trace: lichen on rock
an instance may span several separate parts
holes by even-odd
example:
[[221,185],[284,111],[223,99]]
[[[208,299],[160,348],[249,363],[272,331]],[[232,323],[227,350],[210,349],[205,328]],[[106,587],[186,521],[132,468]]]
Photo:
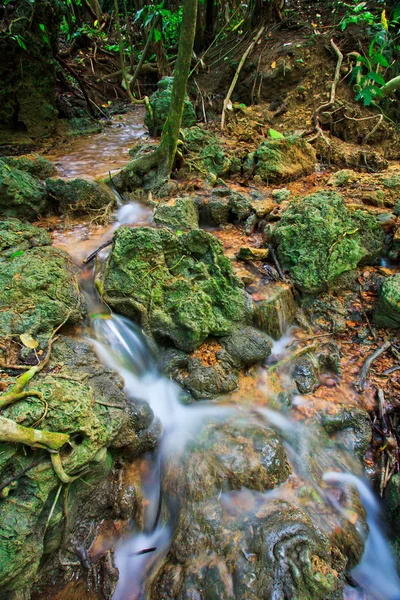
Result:
[[47,191],[53,200],[53,209],[56,212],[64,212],[72,214],[79,215],[96,211],[100,211],[109,205],[112,207],[116,206],[116,201],[114,193],[104,184],[98,182],[78,178],[69,180],[59,179],[47,179],[46,182]]
[[339,275],[353,269],[362,261],[374,261],[381,251],[383,243],[383,233],[375,218],[364,211],[359,210],[352,212],[348,211],[341,196],[330,192],[318,192],[304,198],[292,200],[276,227],[273,236],[278,249],[278,256],[283,268],[289,271],[290,276],[296,286],[302,291],[312,293],[322,291],[332,286]]
[[175,346],[187,351],[195,349],[210,335],[220,336],[230,334],[237,326],[250,322],[252,313],[252,302],[233,273],[229,260],[224,255],[221,243],[212,235],[201,230],[193,230],[185,234],[175,234],[167,229],[156,230],[148,228],[131,229],[123,227],[114,234],[113,247],[105,266],[104,274],[99,282],[99,288],[106,302],[117,311],[140,323],[146,332],[161,341],[171,340]]
[[288,136],[287,138],[268,140],[261,143],[255,152],[249,154],[244,167],[248,173],[261,177],[265,182],[269,183],[286,182],[311,173],[314,170],[316,161],[316,153],[312,146],[303,139],[295,136]]
[[6,161],[0,158],[0,210],[3,216],[13,217],[27,219],[33,219],[40,215],[44,215],[48,209],[48,199],[45,186],[39,179],[28,172],[8,165]]
[[[149,102],[153,113],[152,118],[148,109],[146,111],[144,122],[151,135],[160,135],[162,131],[165,122],[167,118],[171,101],[173,80],[173,77],[164,77],[158,82],[157,89],[149,98]],[[196,120],[194,109],[187,95],[185,97],[182,121],[182,127],[190,127],[195,124]]]

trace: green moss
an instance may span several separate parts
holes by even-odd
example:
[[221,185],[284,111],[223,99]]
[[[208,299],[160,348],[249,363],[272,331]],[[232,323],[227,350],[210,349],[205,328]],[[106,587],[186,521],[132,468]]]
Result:
[[46,213],[48,209],[48,200],[45,187],[37,178],[26,172],[16,168],[12,168],[4,161],[0,159],[0,211],[3,215],[25,219],[33,219]]
[[[144,120],[145,125],[147,126],[151,135],[160,135],[162,131],[165,122],[167,118],[171,101],[173,80],[173,77],[165,77],[159,81],[157,91],[151,95],[149,100],[153,113],[153,120],[147,108]],[[182,119],[182,127],[190,127],[196,123],[196,117],[194,109],[187,95],[185,97],[183,114]]]
[[170,200],[167,202],[160,202],[156,207],[154,214],[154,221],[158,224],[164,225],[173,229],[197,229],[199,225],[199,216],[197,207],[194,199],[187,197],[182,198],[177,198]]
[[1,160],[11,168],[17,168],[30,174],[42,180],[57,174],[57,169],[49,160],[38,154],[32,154],[28,155],[24,155],[16,157],[5,157]]
[[196,348],[210,335],[227,335],[238,325],[251,319],[251,302],[233,274],[229,260],[224,256],[221,243],[213,236],[201,230],[194,230],[186,234],[177,235],[166,229],[156,230],[145,228],[132,229],[123,227],[115,233],[112,251],[106,263],[103,279],[104,299],[116,310],[140,322],[145,329],[156,338],[169,339],[179,348],[189,350]]
[[284,139],[270,140],[262,142],[254,153],[249,154],[245,168],[249,172],[259,176],[268,183],[289,181],[310,173],[314,170],[316,159],[315,151],[310,144],[301,138],[289,137]]
[[39,246],[46,246],[51,244],[51,239],[48,233],[45,229],[35,227],[29,223],[25,223],[17,219],[0,220],[0,254],[2,259],[8,259],[16,252],[23,252],[31,248]]
[[284,269],[288,270],[295,285],[303,291],[312,293],[324,290],[334,284],[339,275],[355,268],[362,260],[375,260],[382,248],[383,240],[383,232],[374,217],[362,211],[351,213],[347,210],[341,196],[327,192],[319,192],[304,198],[293,200],[274,230],[274,238],[278,246],[278,256]]
[[93,211],[100,211],[109,204],[116,204],[115,194],[104,184],[94,181],[86,180],[77,178],[68,181],[61,179],[46,179],[46,186],[49,194],[53,199],[53,210],[75,214],[84,214]]
[[379,303],[374,313],[373,318],[374,322],[379,326],[383,327],[396,328],[400,328],[400,275],[398,274],[386,278],[382,286]]
[[77,276],[78,271],[66,253],[50,246],[30,248],[15,256],[11,256],[1,262],[0,275],[0,329],[2,337],[15,336],[24,333],[28,333],[39,340],[41,348],[46,348],[48,340],[53,329],[65,321],[77,322],[82,316],[81,297],[78,287]]

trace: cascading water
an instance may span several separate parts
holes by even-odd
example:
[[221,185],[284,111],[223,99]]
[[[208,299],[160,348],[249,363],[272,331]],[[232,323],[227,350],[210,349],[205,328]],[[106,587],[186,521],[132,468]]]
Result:
[[[179,511],[179,506],[169,507],[170,520],[165,525],[160,518],[161,484],[163,465],[181,452],[187,441],[195,436],[206,422],[226,420],[239,410],[235,406],[205,402],[187,406],[179,402],[180,388],[158,371],[150,349],[141,331],[126,318],[114,315],[100,316],[92,318],[93,344],[102,362],[119,373],[123,377],[127,396],[148,402],[156,417],[163,425],[163,434],[156,455],[153,459],[154,471],[153,481],[156,489],[149,499],[145,530],[141,532],[134,532],[117,544],[115,558],[121,576],[114,595],[114,600],[139,600],[146,597],[145,590],[146,580],[167,553],[172,539],[174,523],[173,515]],[[340,470],[345,468],[338,459],[333,459],[328,445],[319,447],[319,468],[316,474],[311,466],[316,450],[309,431],[300,424],[292,421],[282,414],[266,409],[247,410],[244,416],[246,422],[256,419],[277,430],[284,440],[294,473],[313,486],[327,507],[344,521],[348,518],[348,511],[337,501],[328,484],[349,484],[357,489],[367,514],[368,535],[364,526],[360,525],[360,535],[367,537],[362,562],[350,573],[359,586],[360,593],[353,589],[345,594],[345,598],[367,598],[371,600],[398,600],[400,596],[400,584],[388,544],[379,527],[377,503],[369,489],[356,475]],[[278,499],[285,500],[287,496],[287,486],[283,485],[262,495],[257,492],[248,492],[274,501]],[[237,497],[237,493],[220,494],[220,502],[226,507]],[[277,343],[277,351],[282,350]]]

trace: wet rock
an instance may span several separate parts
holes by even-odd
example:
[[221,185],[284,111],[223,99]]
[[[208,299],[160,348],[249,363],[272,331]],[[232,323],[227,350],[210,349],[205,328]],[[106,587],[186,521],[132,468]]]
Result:
[[[29,334],[39,341],[40,348],[45,349],[49,338],[54,328],[67,321],[74,323],[78,322],[82,315],[82,303],[77,280],[78,270],[72,262],[68,254],[63,251],[50,246],[33,247],[23,250],[19,250],[7,258],[3,257],[0,272],[0,329],[2,338],[14,337],[24,333]],[[27,236],[21,235],[22,247],[28,245],[29,235],[35,236],[33,229],[29,232],[25,229]],[[38,229],[38,241],[48,243],[48,236]],[[0,227],[0,239],[9,241],[10,231],[2,232]]]
[[221,342],[236,367],[245,366],[262,362],[270,355],[272,346],[271,342],[268,336],[262,332],[252,327],[247,326],[235,332],[227,337],[221,338]]
[[45,186],[39,179],[28,173],[18,168],[11,168],[4,160],[0,159],[0,211],[3,216],[13,217],[25,219],[35,219],[38,215],[43,215],[48,211],[49,205]]
[[0,221],[0,254],[3,259],[10,259],[17,251],[21,254],[28,249],[40,246],[51,245],[51,240],[50,236],[46,230],[23,222],[17,219],[10,219],[5,221]]
[[258,261],[264,261],[268,258],[269,254],[268,248],[258,248],[246,246],[242,246],[237,254],[237,258],[241,260]]
[[339,187],[356,182],[359,178],[359,174],[354,171],[350,169],[343,169],[332,174],[328,181],[328,185],[335,187]]
[[251,200],[250,205],[256,216],[261,218],[266,216],[272,212],[275,206],[274,201],[270,198],[256,198]]
[[289,285],[278,282],[265,285],[257,292],[257,300],[255,301],[254,316],[254,324],[261,330],[276,340],[280,338],[294,322],[296,308],[292,291]]
[[157,600],[172,598],[183,600],[188,598],[210,600],[220,599],[297,598],[311,598],[321,600],[335,600],[343,595],[344,569],[361,556],[362,544],[353,527],[335,537],[333,524],[324,519],[316,498],[314,507],[307,508],[306,485],[299,504],[284,499],[280,500],[263,493],[281,484],[278,494],[282,492],[290,470],[282,443],[273,432],[257,425],[239,423],[233,419],[221,425],[211,424],[204,427],[179,461],[168,465],[163,482],[166,502],[176,500],[176,489],[180,490],[180,504],[174,537],[167,555],[149,583],[148,596]]
[[400,537],[400,521],[399,517],[400,511],[400,473],[394,473],[390,480],[384,494],[384,502],[385,514],[389,522],[392,531],[397,540],[397,547],[399,547],[398,541]]
[[[48,404],[48,410],[44,420],[36,426],[40,429],[68,434],[71,440],[60,452],[63,469],[69,476],[81,473],[81,477],[69,486],[67,498],[61,495],[56,503],[55,495],[61,484],[52,466],[49,453],[41,449],[26,450],[21,446],[3,443],[0,455],[0,478],[2,482],[15,478],[15,484],[0,500],[0,534],[2,541],[0,549],[0,594],[31,587],[44,554],[54,553],[59,572],[63,553],[75,549],[69,535],[78,529],[81,535],[88,536],[94,518],[101,519],[110,501],[102,485],[110,474],[114,460],[108,449],[120,447],[120,431],[131,427],[131,438],[141,435],[139,428],[127,411],[122,379],[100,364],[88,344],[62,336],[54,345],[49,365],[28,383],[27,390],[41,391]],[[34,395],[4,409],[3,415],[29,427],[43,418],[43,403]],[[68,520],[64,517],[63,502],[67,502]],[[86,515],[91,523],[84,526]],[[102,494],[96,495],[96,489],[101,489]],[[139,451],[150,449],[142,445]],[[57,551],[61,544],[60,556]]]
[[216,135],[203,129],[199,125],[182,130],[181,134],[184,151],[187,155],[186,161],[190,171],[196,171],[210,179],[212,184],[217,183],[218,177],[222,177],[240,171],[240,161],[234,157],[227,154],[223,149]]
[[310,356],[305,356],[296,361],[292,369],[291,375],[297,387],[298,392],[303,395],[311,393],[319,387],[318,370],[318,366],[314,357]]
[[321,417],[321,422],[326,431],[330,434],[335,433],[336,437],[351,454],[356,456],[362,462],[372,436],[372,426],[370,418],[366,410],[356,407],[349,408],[344,408],[335,414],[324,413]]
[[46,186],[49,194],[53,200],[53,207],[56,212],[68,213],[78,215],[82,215],[86,213],[101,214],[101,211],[110,205],[110,212],[116,205],[116,199],[114,193],[104,184],[93,181],[76,178],[71,180],[55,179],[46,179]]
[[[172,94],[173,77],[164,77],[158,82],[157,91],[150,96],[149,101],[153,114],[153,119],[150,114],[146,106],[144,122],[151,135],[160,135],[168,115]],[[196,123],[196,117],[194,109],[187,95],[185,95],[184,106],[182,120],[182,127],[190,127]]]
[[303,296],[301,305],[310,322],[316,325],[324,331],[336,333],[344,333],[347,329],[346,321],[348,318],[348,311],[343,300],[338,298],[332,294],[327,293],[318,295],[308,294]]
[[238,373],[233,369],[231,364],[224,362],[216,362],[215,364],[205,365],[199,358],[195,357],[188,360],[187,373],[183,375],[179,374],[176,379],[180,385],[189,391],[197,399],[211,399],[231,392],[238,387]]
[[190,351],[196,348],[210,335],[220,336],[227,335],[239,326],[250,322],[252,315],[252,302],[233,273],[230,262],[224,255],[221,243],[213,236],[201,230],[193,230],[184,234],[175,234],[168,229],[130,228],[122,227],[114,235],[112,250],[107,260],[102,280],[98,279],[99,289],[107,303],[120,313],[141,324],[145,331],[159,341],[170,342],[182,350]]
[[207,209],[208,215],[210,220],[213,225],[225,225],[229,223],[230,210],[228,198],[224,197],[211,197],[208,201],[207,205]]
[[283,268],[289,271],[292,280],[299,289],[305,292],[314,293],[333,286],[339,275],[354,268],[362,261],[374,261],[381,251],[383,243],[383,232],[374,217],[363,211],[355,211],[351,213],[346,209],[342,197],[335,193],[318,192],[306,197],[292,201],[275,228],[274,237],[278,247],[278,256]]
[[164,202],[160,202],[156,207],[154,213],[154,221],[159,224],[175,229],[198,229],[199,225],[199,215],[197,206],[195,200],[189,197],[185,197],[183,198],[175,198]]
[[291,195],[291,191],[286,188],[280,188],[282,189],[277,189],[272,191],[272,196],[276,202],[281,203],[285,201],[290,200],[289,199]]
[[57,175],[57,169],[49,160],[38,154],[32,154],[28,155],[25,155],[13,157],[4,157],[0,159],[12,169],[16,168],[42,180]]
[[382,286],[379,302],[377,307],[373,315],[373,320],[376,325],[383,327],[396,328],[400,328],[400,275],[397,274],[385,279]]
[[249,154],[245,166],[245,171],[260,176],[265,182],[270,183],[289,181],[311,173],[312,173],[315,167],[316,159],[316,153],[312,146],[303,139],[292,136],[284,139],[269,140],[262,142],[255,152]]

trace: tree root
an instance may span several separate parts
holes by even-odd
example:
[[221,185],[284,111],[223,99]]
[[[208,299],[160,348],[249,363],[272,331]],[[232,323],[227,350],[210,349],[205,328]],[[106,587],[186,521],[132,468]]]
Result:
[[54,432],[43,430],[37,430],[30,427],[26,427],[19,425],[10,419],[0,416],[0,442],[17,443],[21,443],[29,446],[33,448],[43,448],[50,451],[57,451],[69,441],[70,437],[68,434]]
[[334,42],[332,37],[330,41],[331,46],[338,57],[333,81],[332,83],[331,90],[330,98],[329,102],[319,106],[314,113],[313,120],[314,128],[316,135],[306,141],[310,142],[320,137],[324,140],[327,145],[330,146],[330,142],[324,134],[321,127],[320,122],[320,116],[322,111],[325,111],[333,107],[335,102],[336,96],[336,88],[339,80],[340,74],[340,70],[342,63],[343,59],[343,55],[338,47]]

